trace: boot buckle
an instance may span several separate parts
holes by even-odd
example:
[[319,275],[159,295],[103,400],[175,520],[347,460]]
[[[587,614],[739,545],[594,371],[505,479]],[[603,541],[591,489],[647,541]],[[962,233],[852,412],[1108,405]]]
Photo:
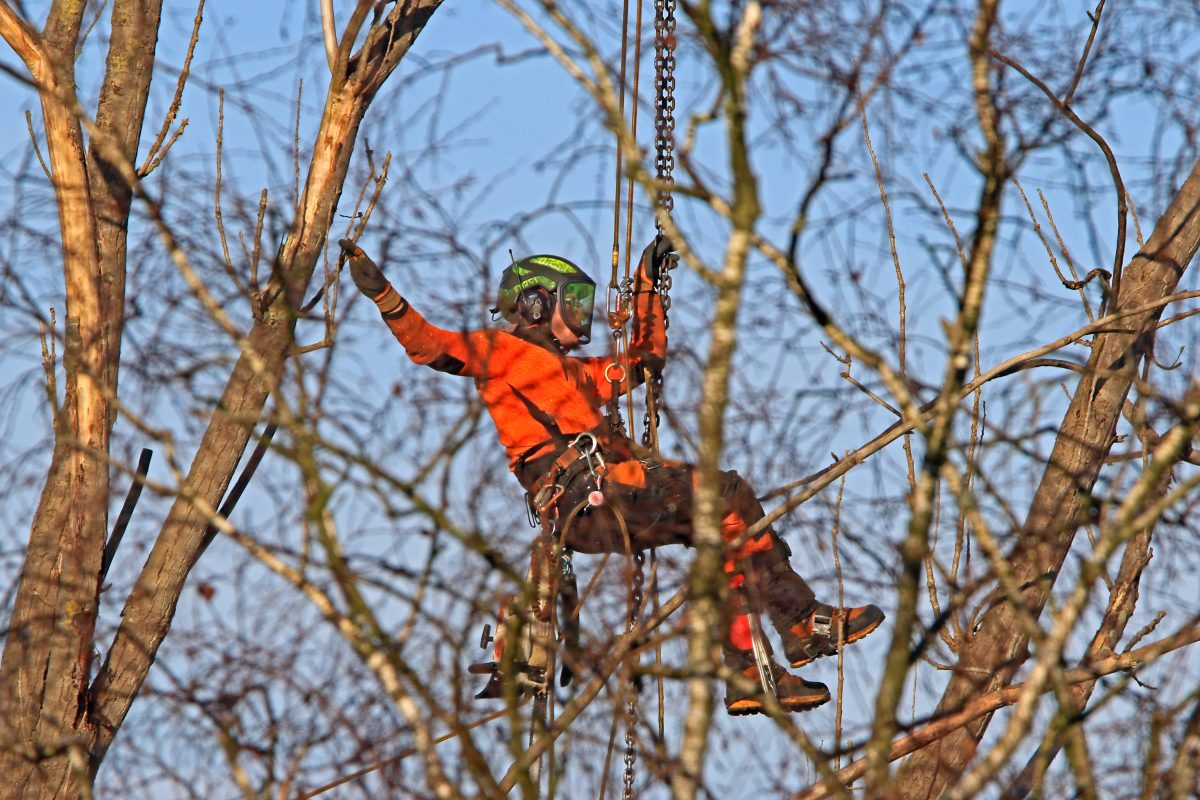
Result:
[[832,615],[814,613],[811,618],[812,626],[811,631],[813,636],[819,636],[831,638],[832,630]]

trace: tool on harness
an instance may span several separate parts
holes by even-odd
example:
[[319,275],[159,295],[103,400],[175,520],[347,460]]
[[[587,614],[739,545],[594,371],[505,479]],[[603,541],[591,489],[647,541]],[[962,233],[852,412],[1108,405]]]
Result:
[[758,612],[752,612],[749,616],[750,628],[753,654],[761,685],[765,695],[777,699],[777,692],[775,680],[771,667],[771,657],[762,628]]
[[[485,624],[480,637],[480,649],[492,648],[492,660],[468,665],[468,673],[490,676],[486,684],[475,699],[497,699],[505,696],[506,682],[511,681],[516,698],[531,693],[539,697],[547,694],[559,645],[564,653],[559,680],[560,686],[568,686],[574,674],[572,664],[580,663],[579,595],[570,553],[550,540],[553,523],[547,526],[547,536],[539,538],[532,551],[525,592],[521,595],[509,594],[501,602],[495,632],[489,624]],[[555,601],[559,607],[556,621]],[[555,567],[549,566],[557,558]]]
[[607,471],[607,465],[595,436],[589,432],[583,432],[571,442],[570,446],[576,448],[580,454],[580,458],[584,459],[595,488],[590,491],[587,496],[587,502],[590,507],[602,506],[605,502],[602,485],[604,476]]
[[586,495],[588,508],[604,505],[606,501],[603,491],[603,481],[608,469],[599,441],[594,433],[586,431],[575,436],[555,459],[546,474],[536,479],[526,497],[527,519],[532,527],[537,527],[552,509],[557,513],[556,505],[567,489],[583,470],[587,471],[593,485]]

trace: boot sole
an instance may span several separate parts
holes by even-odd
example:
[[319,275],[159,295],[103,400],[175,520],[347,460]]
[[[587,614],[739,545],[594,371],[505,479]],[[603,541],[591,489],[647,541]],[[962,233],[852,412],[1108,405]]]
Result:
[[[780,701],[781,706],[786,712],[797,713],[812,710],[829,701],[831,696],[825,695],[812,696],[814,697],[800,699],[796,698],[786,701]],[[748,699],[738,701],[725,707],[729,716],[746,716],[766,713],[766,706],[759,700]]]
[[[861,629],[845,639],[842,644],[847,645],[860,640],[878,628],[886,618],[882,616],[868,627]],[[791,668],[798,668],[809,664],[816,660],[821,656],[814,658],[804,658],[800,660],[790,662]]]

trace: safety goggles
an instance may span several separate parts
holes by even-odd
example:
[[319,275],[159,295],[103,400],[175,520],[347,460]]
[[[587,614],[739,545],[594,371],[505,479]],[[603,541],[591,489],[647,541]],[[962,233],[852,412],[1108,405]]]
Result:
[[582,343],[590,342],[590,338],[596,287],[592,282],[571,281],[562,283],[558,286],[558,305],[562,319],[569,329],[579,337]]

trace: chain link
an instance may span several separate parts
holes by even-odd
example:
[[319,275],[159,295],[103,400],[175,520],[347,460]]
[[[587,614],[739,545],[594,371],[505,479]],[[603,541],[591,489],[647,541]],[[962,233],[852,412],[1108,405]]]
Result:
[[669,184],[673,183],[674,154],[675,64],[676,21],[675,16],[676,0],[655,0],[655,65],[656,109],[655,124],[656,177],[661,184],[657,196],[657,204],[669,215],[673,209],[673,199]]
[[[636,662],[636,655],[630,654],[629,659],[629,673],[626,686],[626,722],[623,785],[623,800],[633,800],[634,769],[637,756],[637,736],[639,688],[639,682],[633,672],[633,667]],[[630,605],[627,621],[627,633],[632,633],[636,626],[644,595],[644,570],[645,558],[644,551],[639,550],[632,554],[630,581]]]
[[623,784],[623,800],[632,800],[635,774],[634,770],[637,754],[637,746],[636,727],[638,720],[637,702],[638,697],[637,683],[631,680],[627,688],[628,697],[627,706],[627,727],[625,735],[625,746]]
[[[671,190],[673,183],[675,128],[674,112],[676,23],[675,14],[677,0],[655,0],[655,156],[656,178],[659,184],[656,205],[669,217],[673,210],[673,196]],[[663,394],[663,377],[661,369],[653,369],[649,379],[647,410],[644,414],[642,444],[652,449],[656,443],[652,431],[658,431]],[[670,254],[661,263],[655,289],[661,297],[664,331],[669,329],[670,321],[668,313],[671,306],[670,292],[672,285],[671,270],[678,265],[678,255]],[[661,235],[664,227],[661,219],[656,219],[656,227]]]
[[[656,179],[660,183],[655,204],[669,217],[673,210],[672,192],[674,160],[675,61],[676,23],[676,0],[655,0],[655,157]],[[631,655],[627,689],[623,800],[632,800],[637,752],[638,698],[639,688],[632,670],[635,657]],[[661,369],[655,369],[650,376],[648,406],[644,419],[642,442],[648,446],[652,445],[651,430],[658,430],[663,380]],[[633,553],[628,631],[634,630],[644,597],[644,552]],[[678,264],[678,256],[670,255],[661,263],[656,289],[661,298],[664,316],[664,329],[669,327],[670,290],[672,285],[670,271]],[[663,234],[662,221],[656,218],[656,229]],[[655,410],[651,420],[651,407]]]

